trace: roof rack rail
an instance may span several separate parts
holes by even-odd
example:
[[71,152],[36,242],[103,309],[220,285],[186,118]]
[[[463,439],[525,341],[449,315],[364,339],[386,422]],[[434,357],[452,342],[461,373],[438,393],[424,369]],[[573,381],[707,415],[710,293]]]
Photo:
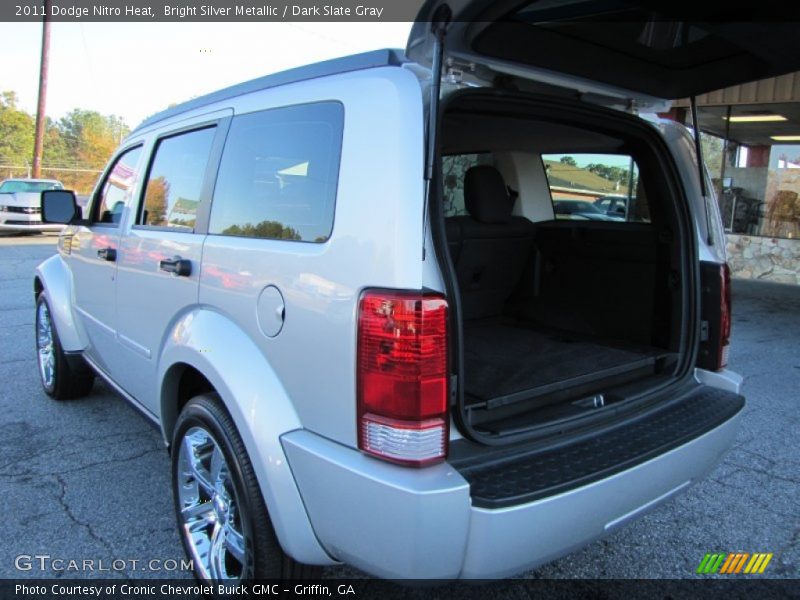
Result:
[[252,92],[331,75],[384,66],[399,66],[408,61],[401,50],[393,49],[382,49],[343,57],[303,66],[272,74],[234,85],[185,102],[158,113],[146,119],[131,132],[138,132],[159,122],[179,114]]

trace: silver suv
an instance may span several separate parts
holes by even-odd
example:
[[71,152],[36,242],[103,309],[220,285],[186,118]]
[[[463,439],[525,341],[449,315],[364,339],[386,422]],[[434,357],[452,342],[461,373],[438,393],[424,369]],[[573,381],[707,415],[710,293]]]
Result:
[[[44,192],[41,204],[45,221],[67,223],[55,256],[38,266],[35,277],[37,346],[43,390],[57,400],[86,395],[97,375],[158,427],[171,454],[175,509],[184,546],[201,579],[304,576],[316,567],[344,562],[386,578],[491,578],[508,576],[556,558],[608,533],[689,487],[712,468],[733,442],[741,409],[740,377],[726,369],[730,324],[729,279],[722,230],[710,183],[698,166],[695,140],[683,126],[654,116],[668,107],[659,97],[683,97],[798,66],[748,61],[757,36],[744,36],[730,55],[729,31],[684,24],[692,35],[665,38],[670,24],[654,21],[637,28],[623,21],[615,34],[578,24],[550,24],[532,7],[514,15],[466,22],[484,3],[466,3],[453,15],[429,2],[412,31],[406,54],[385,50],[326,62],[250,81],[170,109],[145,121],[121,144],[95,189],[86,218],[80,218],[71,191]],[[554,201],[591,203],[607,195],[625,196],[624,212],[601,220],[554,212]],[[587,169],[602,160],[626,175],[614,181]],[[726,67],[708,70],[707,51]]]

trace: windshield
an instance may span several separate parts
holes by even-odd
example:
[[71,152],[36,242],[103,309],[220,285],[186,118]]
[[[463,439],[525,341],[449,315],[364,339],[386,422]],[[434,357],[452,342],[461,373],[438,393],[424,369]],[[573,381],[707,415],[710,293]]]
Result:
[[63,189],[63,186],[57,182],[28,181],[22,180],[8,180],[0,184],[0,193],[36,193],[48,190],[56,190]]

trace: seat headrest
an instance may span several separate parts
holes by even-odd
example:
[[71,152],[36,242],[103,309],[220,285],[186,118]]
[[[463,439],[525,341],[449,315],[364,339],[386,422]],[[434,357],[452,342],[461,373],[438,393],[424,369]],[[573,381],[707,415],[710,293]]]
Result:
[[488,165],[478,165],[470,168],[465,172],[464,187],[465,208],[473,219],[485,223],[506,223],[510,220],[513,207],[513,200],[509,195],[503,177],[495,167]]

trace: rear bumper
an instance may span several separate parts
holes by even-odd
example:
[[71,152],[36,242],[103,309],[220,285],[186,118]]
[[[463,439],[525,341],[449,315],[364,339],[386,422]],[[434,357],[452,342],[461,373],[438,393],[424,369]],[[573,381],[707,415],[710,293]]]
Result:
[[723,369],[719,371],[710,371],[697,368],[695,371],[695,377],[698,382],[705,385],[732,392],[740,395],[743,382],[743,377],[739,374],[733,371],[727,369]]
[[316,535],[330,555],[372,574],[386,578],[437,579],[477,578],[484,579],[507,577],[552,560],[605,535],[680,492],[711,470],[732,444],[738,427],[739,414],[692,440],[636,466],[566,492],[511,507],[491,509],[472,506],[469,483],[448,463],[418,470],[388,464],[304,430],[291,431],[281,439]]

